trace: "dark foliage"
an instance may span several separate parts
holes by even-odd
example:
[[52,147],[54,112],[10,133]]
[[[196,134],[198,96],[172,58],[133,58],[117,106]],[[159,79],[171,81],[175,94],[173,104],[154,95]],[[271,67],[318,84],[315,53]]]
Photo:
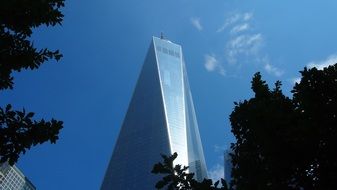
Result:
[[0,152],[1,158],[0,162],[8,161],[11,165],[15,163],[19,157],[20,153],[25,153],[26,149],[30,149],[31,147],[49,140],[51,143],[55,143],[58,138],[59,131],[62,127],[62,122],[53,119],[47,122],[43,120],[37,121],[32,120],[34,113],[31,112],[26,114],[25,110],[21,111],[13,111],[9,104],[5,109],[0,108],[0,132],[1,136],[0,141],[1,147]]
[[282,94],[280,81],[276,82],[274,89],[270,90],[265,82],[261,78],[260,73],[255,74],[252,81],[252,89],[255,93],[255,97],[235,104],[234,110],[230,116],[232,131],[238,141],[230,146],[234,152],[231,156],[233,165],[231,187],[240,190],[249,189],[253,190],[268,189],[301,189],[305,190],[318,189],[337,189],[337,108],[337,64],[323,70],[311,69],[305,69],[301,72],[302,76],[301,82],[295,86],[292,92],[294,98],[289,98]]
[[[24,69],[36,69],[45,62],[51,59],[59,60],[62,56],[58,50],[52,51],[46,48],[40,49],[35,48],[33,43],[30,38],[32,34],[33,29],[42,25],[51,26],[62,23],[63,15],[60,10],[64,5],[64,0],[0,0],[0,90],[8,89],[12,89],[14,86],[12,72],[19,72]],[[21,111],[13,111],[11,105],[7,105],[6,108],[0,108],[0,162],[8,161],[10,164],[14,164],[18,159],[20,154],[23,153],[32,146],[49,140],[51,143],[55,143],[58,138],[59,131],[62,127],[62,122],[54,120],[48,121],[43,120],[39,121],[31,120],[34,114],[30,112],[26,115],[25,110]]]
[[13,88],[13,78],[11,75],[13,71],[21,71],[21,69],[37,69],[41,64],[49,59],[54,58],[58,61],[62,56],[58,50],[54,51],[51,51],[46,48],[38,50],[33,45],[29,38],[32,33],[32,29],[44,24],[48,26],[53,25],[60,24],[63,18],[60,8],[64,6],[64,0],[7,0],[9,1],[3,0],[0,3],[0,72],[0,90],[2,89]]
[[302,134],[297,138],[303,138],[301,144],[301,149],[306,150],[302,153],[304,156],[301,169],[304,170],[309,177],[309,181],[305,179],[301,181],[301,184],[308,189],[337,189],[337,64],[336,64],[322,70],[318,70],[315,68],[309,70],[305,69],[301,72],[302,76],[301,82],[295,86],[292,92],[294,97],[293,98],[296,109],[300,116],[299,120]]
[[228,190],[227,185],[224,179],[221,179],[222,188],[217,186],[221,182],[217,181],[213,184],[212,179],[204,179],[201,183],[193,179],[194,173],[187,173],[188,167],[179,165],[179,164],[174,166],[173,162],[178,157],[177,153],[175,153],[170,156],[162,155],[163,163],[159,163],[155,164],[151,173],[164,175],[164,177],[154,186],[158,189],[162,189],[167,186],[166,190]]

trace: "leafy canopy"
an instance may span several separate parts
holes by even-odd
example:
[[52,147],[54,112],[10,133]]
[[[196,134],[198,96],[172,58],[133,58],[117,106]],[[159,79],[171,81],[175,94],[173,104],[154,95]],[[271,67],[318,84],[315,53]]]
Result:
[[[52,51],[46,48],[40,49],[36,48],[30,38],[34,29],[42,25],[53,26],[60,24],[63,19],[63,15],[60,10],[64,5],[64,0],[6,0],[0,2],[0,90],[13,89],[14,83],[13,72],[19,72],[24,69],[37,69],[42,64],[49,60],[54,59],[58,61],[62,56],[58,50]],[[12,165],[17,161],[21,153],[24,153],[33,146],[48,141],[55,143],[58,138],[59,131],[63,126],[63,122],[52,119],[51,121],[39,120],[33,120],[34,112],[25,112],[25,109],[18,111],[13,110],[11,105],[9,104],[2,108],[0,106],[0,163],[8,161]]]
[[232,160],[233,165],[231,187],[239,190],[244,189],[310,189],[337,189],[337,117],[337,64],[320,70],[314,68],[301,70],[302,80],[293,87],[293,98],[286,97],[281,90],[281,82],[277,81],[274,88],[270,89],[259,73],[255,74],[252,81],[252,89],[255,94],[253,98],[236,103],[233,111],[230,116],[232,131],[237,141],[230,146],[233,151]]
[[192,173],[187,173],[188,167],[179,165],[174,165],[173,161],[177,158],[178,154],[174,152],[174,154],[170,156],[162,155],[163,163],[160,162],[154,165],[152,173],[159,175],[165,175],[160,181],[156,183],[155,187],[158,189],[163,189],[165,186],[167,190],[228,190],[226,182],[223,178],[221,181],[222,187],[218,187],[220,181],[216,181],[213,185],[212,179],[205,179],[201,182],[196,181],[193,177],[195,175]]

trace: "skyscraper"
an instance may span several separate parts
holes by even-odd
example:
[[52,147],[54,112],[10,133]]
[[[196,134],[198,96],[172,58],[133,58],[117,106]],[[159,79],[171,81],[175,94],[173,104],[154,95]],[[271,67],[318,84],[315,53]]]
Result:
[[16,166],[11,166],[7,163],[5,163],[0,165],[0,190],[36,190],[36,188],[34,186],[23,174]]
[[159,181],[160,177],[150,173],[154,164],[162,160],[160,154],[170,155],[177,151],[178,156],[174,164],[181,164],[186,166],[190,166],[189,171],[195,173],[195,178],[200,181],[207,177],[207,171],[193,103],[186,72],[181,46],[171,42],[162,38],[153,37],[139,77],[113,152],[101,188],[103,190],[115,190],[154,189],[155,184]]
[[224,151],[224,177],[228,185],[229,185],[230,182],[232,177],[231,176],[232,169],[233,167],[232,163],[232,159],[230,155],[232,153],[233,153],[231,149],[227,149],[229,150]]

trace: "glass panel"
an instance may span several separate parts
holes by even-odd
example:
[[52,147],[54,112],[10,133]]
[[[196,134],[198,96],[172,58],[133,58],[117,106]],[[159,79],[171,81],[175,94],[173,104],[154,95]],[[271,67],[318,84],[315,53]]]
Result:
[[157,52],[158,67],[160,73],[162,88],[168,126],[172,153],[177,151],[178,157],[175,162],[175,164],[179,164],[188,165],[187,138],[186,133],[185,108],[183,76],[182,63],[181,59],[174,56],[174,52],[181,52],[181,47],[166,40],[155,38],[154,37],[154,41],[157,46],[163,47],[163,52]]

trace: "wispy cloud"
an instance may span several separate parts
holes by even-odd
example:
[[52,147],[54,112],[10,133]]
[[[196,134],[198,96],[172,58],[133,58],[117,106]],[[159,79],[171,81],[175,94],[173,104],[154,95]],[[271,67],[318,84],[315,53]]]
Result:
[[[322,60],[317,61],[313,61],[309,62],[306,66],[309,68],[311,68],[315,67],[319,70],[322,70],[327,67],[331,65],[333,65],[337,63],[337,53],[335,54],[333,54]],[[299,83],[301,79],[301,77],[294,77],[288,80],[292,83],[292,84]]]
[[235,23],[241,19],[242,15],[238,13],[235,14],[225,20],[224,24],[219,28],[218,28],[217,32],[221,32],[225,30],[225,28],[234,23]]
[[218,62],[214,56],[215,55],[205,55],[205,62],[204,67],[205,65],[206,70],[210,71],[214,71],[218,63]]
[[225,51],[225,55],[228,62],[228,63],[232,64],[236,64],[239,57],[252,55],[256,57],[263,43],[263,38],[261,33],[257,33],[255,34],[242,34],[231,38],[226,45]]
[[225,21],[223,25],[217,29],[217,32],[221,32],[225,30],[227,27],[231,25],[239,22],[248,21],[253,17],[253,13],[249,12],[245,12],[247,13],[236,13],[225,19]]
[[[238,61],[238,59],[243,58],[249,56],[253,56],[257,57],[260,50],[263,44],[263,37],[261,33],[255,32],[251,29],[251,21],[253,18],[253,12],[246,12],[244,13],[236,13],[231,16],[225,20],[225,24],[217,30],[218,32],[223,31],[226,29],[229,33],[229,39],[226,44],[225,49],[225,55],[227,62],[231,65],[235,65]],[[228,27],[228,29],[225,28]]]
[[203,28],[200,21],[200,18],[192,18],[190,19],[192,24],[197,30],[201,31]]
[[284,73],[285,72],[281,69],[277,67],[270,63],[270,61],[268,57],[269,56],[264,56],[263,58],[258,60],[258,61],[264,65],[264,69],[268,74],[273,75],[277,77],[281,77]]
[[241,35],[238,36],[234,38],[229,41],[229,46],[232,48],[238,49],[245,48],[242,50],[248,50],[252,48],[250,47],[254,47],[262,42],[262,36],[259,32],[258,34],[248,35],[245,34]]
[[218,164],[214,166],[208,171],[208,177],[212,179],[213,181],[214,182],[221,179],[222,178],[224,178],[224,167],[219,164]]
[[264,67],[264,68],[266,72],[275,76],[278,77],[282,76],[284,73],[285,72],[280,69],[274,66],[269,63],[266,63]]
[[[246,12],[238,12],[236,11],[228,16],[225,20],[223,24],[215,31],[219,33],[220,32],[227,36],[224,48],[224,55],[217,55],[217,57],[224,61],[220,65],[214,55],[208,56],[210,55],[205,56],[205,66],[208,71],[213,71],[217,68],[223,71],[227,70],[226,76],[238,76],[237,72],[242,72],[242,69],[251,69],[253,64],[265,70],[269,74],[278,77],[282,76],[285,72],[282,68],[280,68],[276,65],[271,63],[268,58],[268,53],[264,50],[265,40],[264,36],[262,32],[258,31],[255,25],[254,13],[250,11]],[[219,65],[222,67],[217,67],[217,65]]]
[[308,66],[306,67],[311,68],[316,67],[317,69],[322,70],[322,69],[331,65],[333,65],[337,63],[337,54],[333,54],[329,56],[324,60],[318,61],[312,61],[306,65]]
[[223,67],[220,63],[216,58],[214,54],[209,55],[209,54],[204,55],[205,59],[204,65],[207,71],[212,72],[212,71],[216,71],[220,74],[224,76],[225,75],[225,71]]
[[248,23],[242,23],[244,24],[240,24],[235,26],[231,29],[231,33],[234,34],[248,30],[250,26],[249,25]]
[[250,20],[253,16],[253,13],[251,12],[247,12],[243,14],[243,20],[246,21]]

